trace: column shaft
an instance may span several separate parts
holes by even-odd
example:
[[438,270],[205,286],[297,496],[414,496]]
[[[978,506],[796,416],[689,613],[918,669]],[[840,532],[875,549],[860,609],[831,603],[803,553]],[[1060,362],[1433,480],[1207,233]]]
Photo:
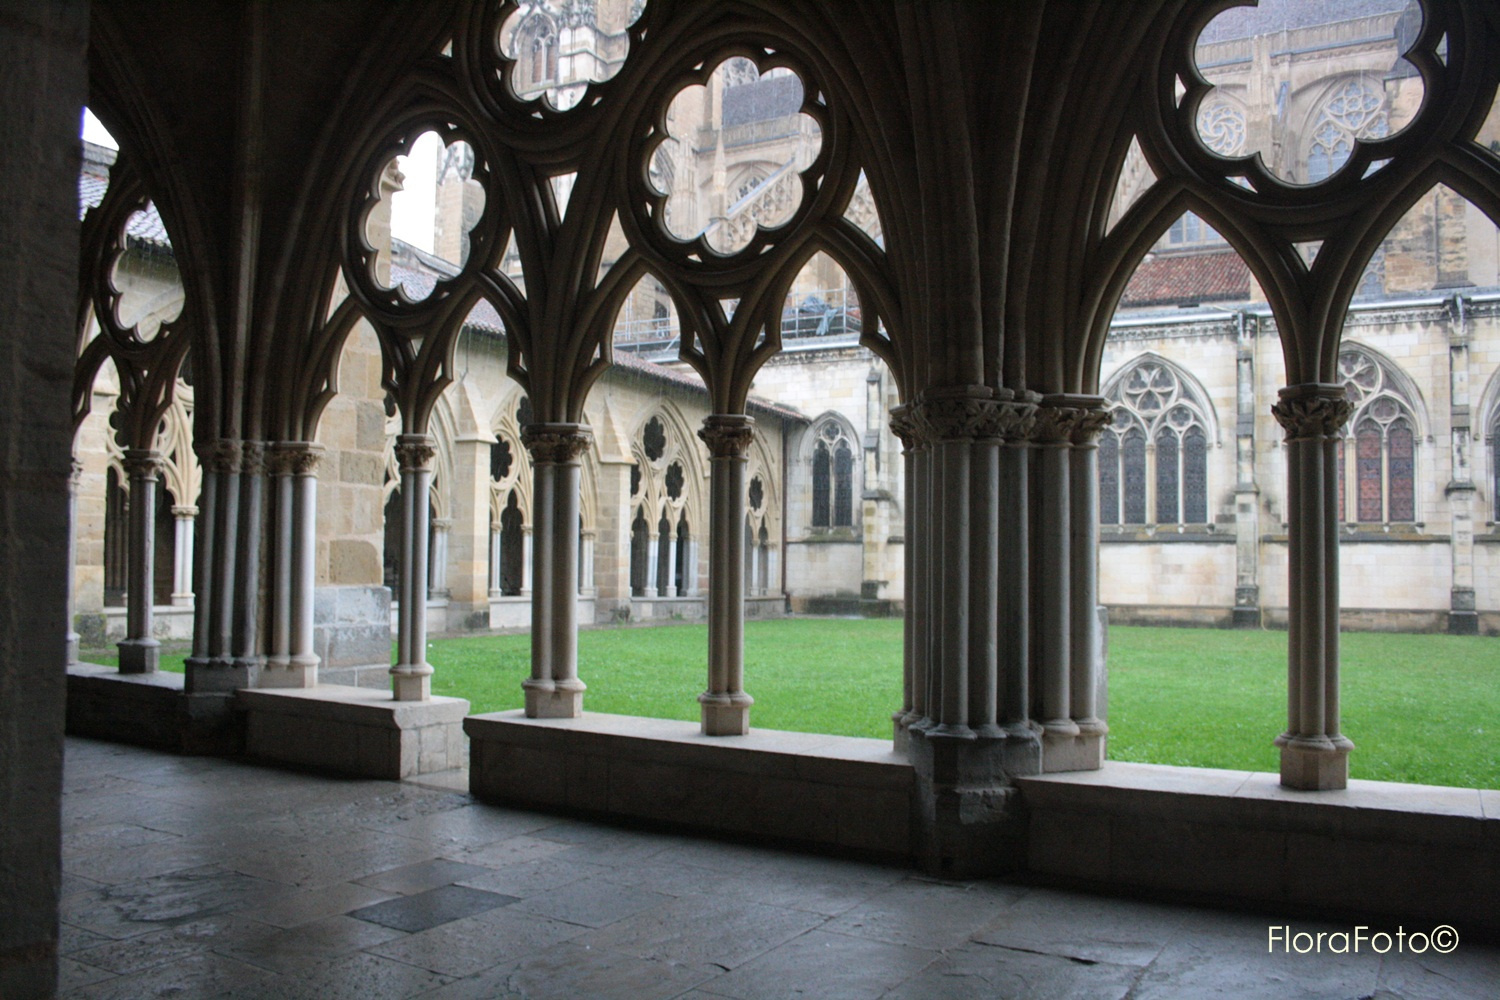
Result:
[[255,685],[261,666],[259,646],[259,602],[265,471],[264,444],[247,440],[241,444],[241,490],[240,527],[236,557],[236,592],[239,597],[235,604],[234,623],[234,664],[240,685]]
[[424,434],[402,434],[397,437],[396,452],[400,466],[403,516],[399,579],[398,662],[391,669],[394,699],[398,701],[420,701],[429,699],[433,668],[425,661],[429,514],[429,492],[434,451],[431,438]]
[[260,682],[262,686],[276,686],[276,681],[290,665],[291,639],[294,515],[294,493],[295,487],[289,455],[283,445],[272,449],[269,460],[274,509],[274,534],[271,557],[273,572],[271,587],[271,623],[267,656]]
[[172,509],[174,517],[174,558],[172,602],[174,606],[190,606],[193,600],[192,585],[193,566],[194,520],[197,513],[197,507],[176,504]]
[[67,507],[68,527],[66,565],[65,652],[65,665],[70,666],[80,661],[78,656],[80,637],[76,630],[76,602],[78,494],[82,464],[73,458],[68,482]]
[[522,439],[533,460],[534,586],[532,597],[532,674],[523,684],[526,715],[533,718],[571,718],[581,716],[585,685],[577,675],[577,614],[581,456],[593,441],[589,429],[581,425],[568,423],[534,423],[525,428]]
[[161,464],[160,454],[150,449],[128,449],[125,456],[125,465],[129,481],[129,515],[127,635],[118,645],[120,673],[150,673],[157,669],[159,661],[159,643],[154,637],[154,619],[153,610],[156,491]]
[[746,459],[753,433],[753,418],[738,414],[715,414],[708,416],[698,434],[708,446],[711,455],[709,603],[709,662],[707,690],[699,697],[704,735],[742,735],[748,732],[751,698],[743,689],[743,653],[746,486]]
[[1286,431],[1289,479],[1288,500],[1289,620],[1288,729],[1275,740],[1281,751],[1281,780],[1284,787],[1303,789],[1333,789],[1347,786],[1347,754],[1354,746],[1339,731],[1339,614],[1337,476],[1337,451],[1340,429],[1352,410],[1342,386],[1314,383],[1283,388],[1273,413]]

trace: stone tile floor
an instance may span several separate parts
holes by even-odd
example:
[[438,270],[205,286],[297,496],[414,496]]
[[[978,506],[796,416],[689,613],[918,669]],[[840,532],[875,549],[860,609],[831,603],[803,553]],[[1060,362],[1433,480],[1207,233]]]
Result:
[[[1133,998],[1268,997],[1489,998],[1500,995],[1500,949],[1463,941],[1453,954],[1267,954],[1268,916],[1112,899],[995,881],[941,882],[905,870],[613,827],[475,803],[460,780],[396,783],[332,779],[215,759],[190,758],[74,738],[68,740],[63,816],[62,994],[71,998],[298,998],[376,1000],[387,998],[741,998]],[[1286,917],[1294,931],[1349,930],[1349,926]]]

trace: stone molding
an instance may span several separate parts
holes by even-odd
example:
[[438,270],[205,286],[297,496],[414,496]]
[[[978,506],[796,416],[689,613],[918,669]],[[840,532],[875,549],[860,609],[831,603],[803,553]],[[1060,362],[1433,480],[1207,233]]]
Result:
[[423,434],[403,434],[398,436],[394,448],[401,472],[430,470],[435,456],[435,443],[430,436]]
[[1286,433],[1285,442],[1290,443],[1303,440],[1322,441],[1337,438],[1341,429],[1353,413],[1353,404],[1349,401],[1342,385],[1322,383],[1309,383],[1280,389],[1278,402],[1272,406],[1271,412]]
[[576,463],[593,442],[592,432],[586,425],[569,423],[532,423],[523,428],[521,434],[522,443],[537,464],[569,464]]
[[154,449],[125,449],[122,464],[129,479],[155,479],[160,473],[163,467],[163,455]]
[[706,443],[713,458],[742,458],[747,455],[753,436],[754,419],[744,414],[712,414],[705,418],[703,427],[699,429],[698,436]]

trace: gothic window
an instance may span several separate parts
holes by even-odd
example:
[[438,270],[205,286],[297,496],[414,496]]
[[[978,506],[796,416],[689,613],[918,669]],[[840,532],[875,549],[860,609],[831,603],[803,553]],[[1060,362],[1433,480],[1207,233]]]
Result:
[[1374,86],[1361,79],[1352,79],[1339,86],[1325,102],[1317,116],[1311,132],[1307,155],[1307,181],[1312,184],[1323,181],[1339,170],[1352,154],[1355,141],[1362,138],[1379,138],[1389,134],[1389,121],[1383,96]]
[[676,531],[677,539],[677,554],[674,569],[679,595],[686,595],[690,589],[689,585],[694,569],[690,562],[690,548],[691,534],[685,511],[679,517]]
[[516,47],[517,55],[526,61],[524,74],[521,78],[527,81],[528,92],[557,80],[558,51],[557,34],[549,18],[537,15],[524,24],[518,33],[520,41]]
[[1205,524],[1209,521],[1207,458],[1209,437],[1208,406],[1201,392],[1185,376],[1158,358],[1146,357],[1134,363],[1116,377],[1106,395],[1116,406],[1113,424],[1101,434],[1099,449],[1100,522],[1104,524]]
[[854,452],[847,433],[838,421],[829,419],[817,428],[812,460],[813,468],[813,496],[812,527],[853,527],[853,484]]
[[521,593],[524,571],[523,560],[526,554],[523,550],[523,516],[520,510],[516,492],[512,491],[501,514],[501,593],[505,596],[516,596]]
[[667,513],[663,512],[657,523],[657,578],[655,582],[658,595],[664,597],[673,596],[673,571],[671,551],[672,541],[672,526]]
[[1411,402],[1386,365],[1360,348],[1346,348],[1339,357],[1340,376],[1354,409],[1339,457],[1340,501],[1343,516],[1350,521],[1369,524],[1408,523],[1416,521],[1415,484],[1416,422]]
[[653,416],[645,427],[643,432],[642,443],[645,454],[653,462],[660,460],[665,452],[666,446],[666,438],[664,426],[659,418]]
[[1491,467],[1494,486],[1492,493],[1495,505],[1494,521],[1500,522],[1500,412],[1498,412],[1489,433],[1489,439],[1491,443]]
[[104,602],[106,606],[119,606],[125,603],[128,580],[128,493],[117,470],[110,466],[106,475],[104,586]]
[[643,507],[638,507],[631,529],[631,562],[630,575],[632,596],[639,597],[644,596],[648,581],[649,539],[649,529]]

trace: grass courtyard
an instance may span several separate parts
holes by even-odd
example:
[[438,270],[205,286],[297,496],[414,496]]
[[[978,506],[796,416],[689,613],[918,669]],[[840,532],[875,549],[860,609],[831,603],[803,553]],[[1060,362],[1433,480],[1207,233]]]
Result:
[[[1115,627],[1109,629],[1109,757],[1117,760],[1275,772],[1278,755],[1270,740],[1286,725],[1286,636],[1285,632]],[[1350,764],[1353,777],[1467,787],[1500,788],[1500,638],[1346,632],[1342,638],[1342,729],[1357,745]],[[749,622],[746,627],[746,688],[756,700],[751,723],[763,728],[889,738],[891,712],[900,705],[902,622],[800,618]],[[592,711],[697,721],[706,670],[707,629],[698,624],[584,630],[579,637],[579,673],[589,687],[585,705]],[[434,667],[433,692],[469,698],[475,713],[521,707],[520,681],[529,673],[528,635],[480,636],[433,640],[427,658]],[[163,658],[165,669],[181,669],[182,654]]]

